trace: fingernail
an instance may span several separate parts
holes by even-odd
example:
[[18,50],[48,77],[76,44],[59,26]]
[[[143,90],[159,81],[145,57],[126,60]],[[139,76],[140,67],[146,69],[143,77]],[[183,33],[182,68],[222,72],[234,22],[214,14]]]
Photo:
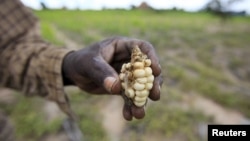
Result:
[[112,89],[117,79],[113,77],[109,77],[105,78],[104,82],[104,86],[107,91],[111,93],[112,93]]

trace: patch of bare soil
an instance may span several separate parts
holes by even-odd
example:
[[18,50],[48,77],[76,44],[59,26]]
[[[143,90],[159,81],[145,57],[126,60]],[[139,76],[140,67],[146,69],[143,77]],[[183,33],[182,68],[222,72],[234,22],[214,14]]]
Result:
[[194,96],[192,101],[193,103],[193,107],[194,107],[199,110],[203,112],[205,115],[213,117],[215,123],[222,124],[244,124],[248,119],[243,115],[237,111],[225,108],[211,100],[203,97],[201,96],[195,95],[197,96]]
[[1,99],[0,97],[0,103],[5,104],[10,104],[15,102],[16,100],[16,99],[15,95],[14,95],[12,90],[6,89],[1,88],[0,91],[0,95]]
[[102,106],[101,111],[101,112],[103,116],[103,125],[110,139],[110,141],[119,141],[124,129],[125,125],[125,120],[123,120],[122,111],[123,101],[121,97],[115,96],[113,97],[112,97]]
[[[250,124],[250,120],[248,119],[243,115],[237,111],[225,108],[222,106],[216,103],[212,100],[198,95],[196,95],[191,98],[192,103],[192,107],[200,111],[205,115],[211,117],[216,124]],[[197,128],[197,132],[199,136],[202,141],[207,139],[207,125],[208,123],[202,122],[204,123],[198,123]]]
[[53,135],[49,135],[40,140],[41,141],[70,141],[66,135],[66,134],[61,133],[59,134]]

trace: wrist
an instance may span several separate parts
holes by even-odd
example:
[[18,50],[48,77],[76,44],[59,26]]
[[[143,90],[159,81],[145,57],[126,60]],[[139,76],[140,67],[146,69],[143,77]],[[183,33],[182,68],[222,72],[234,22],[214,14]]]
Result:
[[74,52],[71,52],[66,55],[65,56],[63,60],[62,67],[62,75],[63,83],[65,86],[70,85],[74,85],[74,83],[72,79],[71,78],[70,71],[71,67],[70,65],[72,61],[72,57]]

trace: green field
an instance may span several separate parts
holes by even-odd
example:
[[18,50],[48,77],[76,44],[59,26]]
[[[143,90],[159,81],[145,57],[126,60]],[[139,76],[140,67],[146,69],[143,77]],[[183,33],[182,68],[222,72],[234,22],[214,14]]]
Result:
[[[59,37],[62,35],[79,47],[85,47],[95,42],[114,36],[126,36],[149,41],[154,45],[155,49],[159,56],[164,78],[162,89],[161,101],[151,103],[147,108],[145,118],[141,120],[136,120],[126,123],[124,128],[124,132],[120,137],[121,141],[129,140],[132,141],[163,140],[194,141],[207,140],[199,134],[201,125],[205,125],[209,123],[221,123],[225,117],[225,122],[230,123],[240,123],[236,120],[227,120],[227,113],[235,113],[246,119],[250,119],[250,25],[250,17],[233,17],[225,21],[208,13],[189,13],[174,11],[142,11],[136,10],[132,11],[118,10],[92,11],[77,11],[50,10],[46,11],[35,11],[41,22],[42,35],[49,41],[59,46],[66,46],[71,47],[70,43],[63,40]],[[47,123],[42,115],[35,114],[39,106],[40,99],[22,99],[17,103],[18,109],[6,107],[17,127],[16,134],[20,140],[30,139],[36,141],[49,134],[57,134],[60,130],[62,117],[52,122]],[[93,141],[106,140],[110,140],[102,125],[101,116],[99,112],[100,105],[97,103],[107,102],[109,97],[92,96],[80,91],[72,91],[70,95],[72,106],[82,120],[79,124],[87,140]],[[209,101],[206,106],[201,100]],[[15,116],[25,112],[25,116]],[[30,109],[27,104],[36,106]],[[215,117],[221,115],[222,119]],[[215,104],[218,109],[213,109]],[[92,106],[92,110],[88,109]]]

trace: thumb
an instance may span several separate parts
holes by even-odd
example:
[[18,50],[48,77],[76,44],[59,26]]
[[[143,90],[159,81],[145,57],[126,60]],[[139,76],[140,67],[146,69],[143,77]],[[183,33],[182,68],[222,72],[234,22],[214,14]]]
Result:
[[120,94],[121,88],[121,83],[120,81],[117,73],[102,57],[98,56],[99,57],[95,57],[91,69],[89,69],[89,76],[94,80],[92,81],[96,81],[96,83],[102,85],[109,93],[114,94]]
[[121,86],[119,78],[111,77],[113,76],[109,76],[105,78],[104,81],[103,85],[105,89],[109,92],[113,94],[120,94],[121,90]]

